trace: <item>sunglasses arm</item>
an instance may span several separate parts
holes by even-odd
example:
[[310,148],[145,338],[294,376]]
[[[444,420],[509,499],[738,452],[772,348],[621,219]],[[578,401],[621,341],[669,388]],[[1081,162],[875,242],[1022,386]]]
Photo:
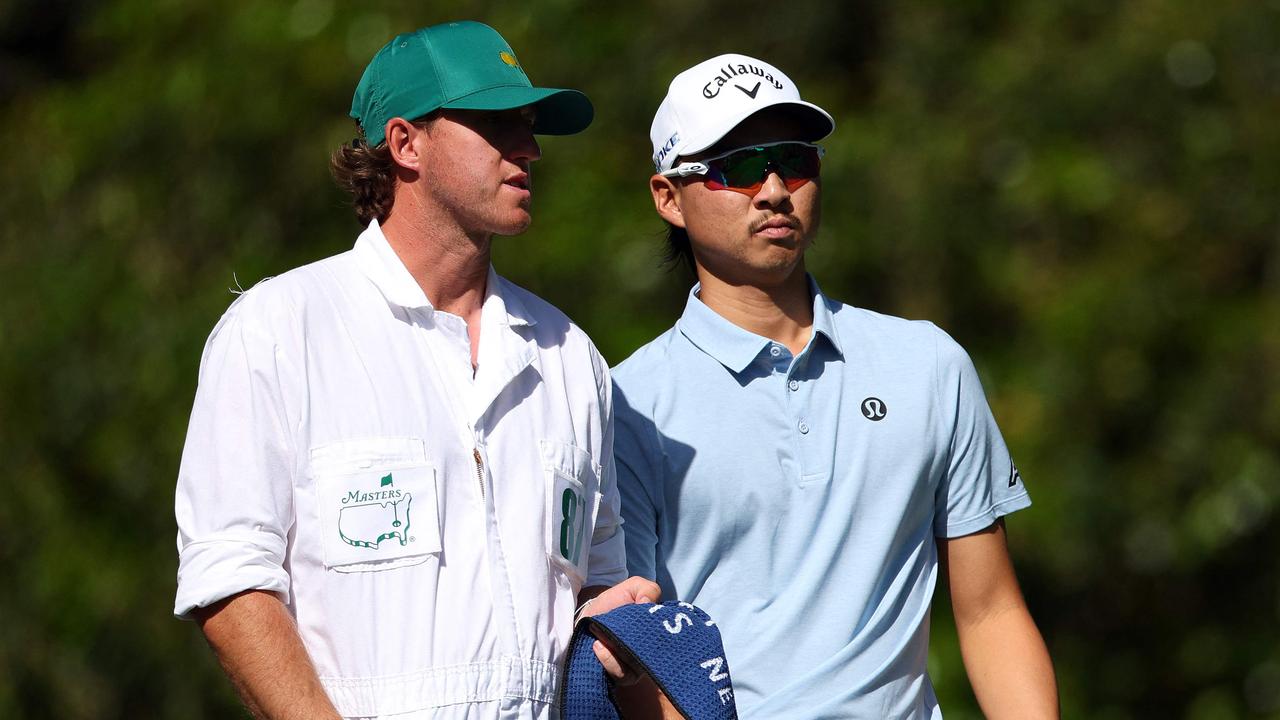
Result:
[[660,174],[665,177],[687,177],[691,175],[704,175],[708,173],[709,167],[703,163],[683,163],[671,169],[663,172]]

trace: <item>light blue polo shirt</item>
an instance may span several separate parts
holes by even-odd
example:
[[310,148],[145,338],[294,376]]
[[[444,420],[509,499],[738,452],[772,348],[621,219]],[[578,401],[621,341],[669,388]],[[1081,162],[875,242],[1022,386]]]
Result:
[[728,322],[698,300],[696,285],[678,323],[615,368],[616,455],[629,570],[659,582],[665,599],[690,601],[710,613],[721,630],[742,718],[941,718],[926,670],[930,604],[937,578],[936,537],[959,537],[989,527],[997,518],[1030,504],[967,353],[947,335],[929,322],[908,321],[841,304],[824,296],[811,278],[814,307],[813,336],[800,355]]

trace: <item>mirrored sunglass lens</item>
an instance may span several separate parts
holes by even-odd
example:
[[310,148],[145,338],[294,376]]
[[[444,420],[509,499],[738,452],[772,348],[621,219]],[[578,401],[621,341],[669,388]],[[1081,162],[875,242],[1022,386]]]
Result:
[[746,150],[726,157],[718,163],[721,174],[727,185],[738,186],[750,185],[760,180],[770,160],[762,151]]
[[792,177],[790,178],[784,178],[784,183],[789,192],[793,192],[812,180],[812,177]]
[[819,167],[817,148],[800,145],[779,145],[763,148],[751,148],[736,152],[710,164],[716,171],[713,180],[728,187],[743,188],[761,185],[767,168],[772,165],[785,180],[808,180],[817,176]]
[[820,164],[817,150],[813,148],[792,146],[779,154],[775,162],[783,171],[784,175],[788,174],[796,178],[811,179],[818,175]]

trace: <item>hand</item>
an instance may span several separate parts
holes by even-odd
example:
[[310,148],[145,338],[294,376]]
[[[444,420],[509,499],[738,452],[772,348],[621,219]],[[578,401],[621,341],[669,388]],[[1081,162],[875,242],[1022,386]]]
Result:
[[656,583],[640,576],[633,576],[616,585],[605,589],[594,596],[582,612],[583,617],[600,615],[627,604],[640,603],[655,603],[661,598],[661,589]]
[[[603,614],[627,604],[638,603],[655,603],[661,598],[661,590],[657,584],[643,577],[633,576],[626,580],[597,594],[582,612],[583,617]],[[593,644],[593,651],[604,668],[617,685],[627,686],[635,684],[643,676],[642,672],[631,667],[619,659],[619,655],[603,641],[597,639]]]

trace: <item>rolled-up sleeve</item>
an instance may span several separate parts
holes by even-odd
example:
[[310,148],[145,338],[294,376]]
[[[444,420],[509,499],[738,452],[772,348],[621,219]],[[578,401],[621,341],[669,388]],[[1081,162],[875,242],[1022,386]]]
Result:
[[178,477],[175,502],[179,562],[174,614],[185,619],[193,610],[246,590],[266,590],[288,596],[290,579],[284,568],[288,536],[293,516],[294,442],[285,398],[286,384],[298,378],[282,348],[281,338],[253,316],[258,304],[244,297],[233,304],[210,336],[202,358],[198,385]]
[[600,488],[601,495],[588,560],[588,576],[584,586],[612,586],[626,579],[627,575],[624,533],[622,526],[620,499],[613,453],[614,431],[614,415],[612,403],[612,385],[607,368],[597,354],[592,354],[596,365],[597,389],[600,398],[602,437],[601,449]]
[[602,495],[588,560],[588,576],[584,586],[612,586],[626,579],[627,575],[624,532],[621,526],[620,507],[620,500],[614,479],[613,464],[612,460],[607,460],[604,470],[604,477],[610,486]]

